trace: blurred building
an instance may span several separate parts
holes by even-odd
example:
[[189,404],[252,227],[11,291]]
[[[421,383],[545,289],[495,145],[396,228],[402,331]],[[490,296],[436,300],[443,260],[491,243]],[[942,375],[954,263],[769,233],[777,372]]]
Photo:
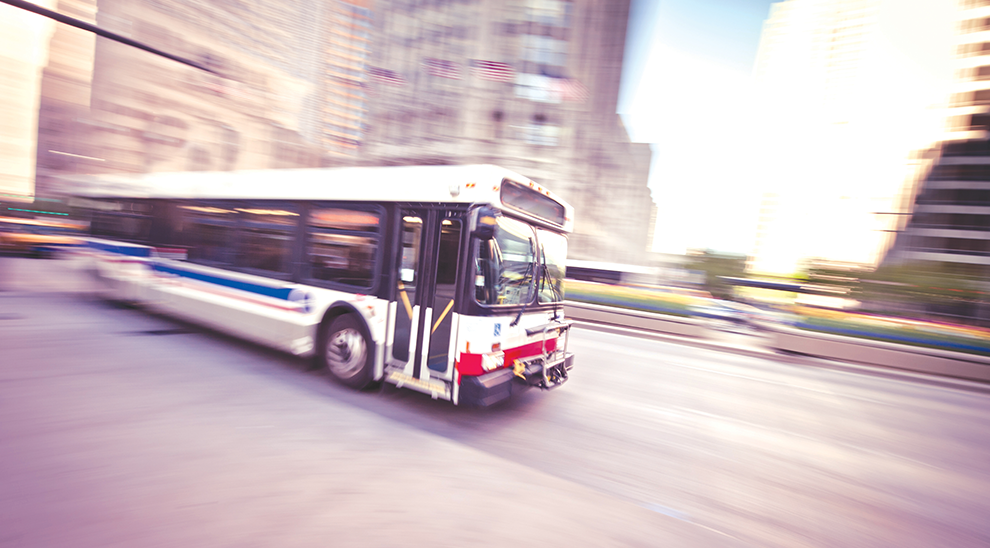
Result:
[[[0,105],[0,202],[30,202],[35,192],[35,158],[37,150],[39,99],[41,93],[42,73],[49,60],[49,44],[56,26],[54,22],[8,5],[0,4],[0,90],[4,99]],[[47,7],[54,2],[37,2]]]
[[[50,41],[50,60],[42,76],[37,158],[39,195],[66,190],[49,188],[59,174],[309,167],[325,164],[324,133],[329,101],[338,99],[348,85],[333,78],[332,67],[342,65],[341,57],[328,57],[335,14],[346,11],[353,3],[308,0],[217,3],[194,0],[60,0],[52,7],[61,13],[93,23],[99,27],[210,68],[211,73],[61,24],[56,25]],[[36,20],[50,21],[29,13]]]
[[763,104],[759,110],[762,122],[752,132],[761,145],[759,160],[764,195],[749,269],[764,274],[791,275],[810,259],[877,265],[891,241],[904,195],[909,194],[923,164],[910,160],[915,151],[927,149],[941,138],[941,111],[951,73],[948,66],[954,0],[938,0],[906,6],[880,0],[788,0],[773,4],[763,30],[754,75]]
[[363,128],[359,162],[365,164],[439,164],[492,163],[513,169],[544,184],[575,206],[576,226],[568,248],[571,258],[641,264],[646,260],[652,201],[647,185],[651,154],[648,144],[632,144],[616,113],[629,7],[629,1],[599,0],[484,0],[424,3],[405,0],[383,0],[374,2],[373,47],[367,68],[369,117],[367,127]]
[[350,162],[355,158],[363,142],[367,126],[367,101],[366,90],[368,86],[367,61],[372,49],[372,19],[371,2],[367,0],[349,0],[332,3],[324,45],[324,58],[326,66],[320,98],[322,105],[318,132],[323,149],[336,161]]
[[[944,141],[926,156],[927,173],[905,211],[911,214],[903,217],[906,222],[885,261],[894,264],[939,263],[949,268],[943,268],[968,280],[977,288],[990,295],[990,0],[960,0],[955,51],[956,79],[948,113]],[[984,302],[975,313],[983,320],[990,320],[990,302]]]
[[407,0],[253,0],[221,3],[198,0],[57,0],[53,9],[207,67],[210,73],[61,24],[48,40],[52,60],[42,74],[37,156],[39,195],[59,193],[54,182],[60,174],[243,169],[349,165],[494,163],[513,169],[548,186],[576,206],[576,230],[570,244],[574,258],[643,264],[647,252],[653,203],[647,185],[651,154],[648,144],[632,144],[616,113],[629,7],[629,0],[467,0],[456,2],[414,2]]

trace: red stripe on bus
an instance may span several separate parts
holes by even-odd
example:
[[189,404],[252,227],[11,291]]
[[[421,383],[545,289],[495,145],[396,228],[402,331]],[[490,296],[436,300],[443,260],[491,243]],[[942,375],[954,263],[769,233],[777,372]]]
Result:
[[[540,355],[544,348],[542,339],[517,347],[504,350],[504,363],[503,367],[512,367],[515,360]],[[458,372],[463,376],[478,376],[490,372],[483,369],[482,364],[482,358],[483,354],[476,354],[461,352],[456,365]],[[546,340],[546,349],[548,352],[556,349],[557,338]]]

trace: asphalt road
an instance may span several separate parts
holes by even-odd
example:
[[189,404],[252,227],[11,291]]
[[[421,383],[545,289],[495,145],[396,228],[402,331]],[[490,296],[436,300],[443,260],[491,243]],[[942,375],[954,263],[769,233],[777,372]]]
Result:
[[357,393],[335,384],[292,357],[136,310],[94,300],[61,262],[0,258],[0,546],[523,546],[982,547],[990,545],[990,395],[979,384],[953,386],[723,352],[578,328],[571,343],[579,359],[571,381],[558,391],[529,393],[493,410],[464,410],[413,392],[389,388]]

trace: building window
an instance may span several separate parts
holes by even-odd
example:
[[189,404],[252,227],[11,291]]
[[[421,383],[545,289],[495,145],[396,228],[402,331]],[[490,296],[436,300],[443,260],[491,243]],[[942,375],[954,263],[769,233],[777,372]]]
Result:
[[962,56],[974,56],[990,54],[990,42],[985,42],[983,43],[968,43],[959,45],[957,49],[957,55]]
[[526,143],[543,146],[556,146],[559,144],[560,132],[560,127],[558,126],[534,122],[522,128],[522,138]]
[[522,60],[529,61],[543,65],[562,66],[566,66],[566,56],[568,48],[568,42],[546,36],[526,35],[522,37]]
[[969,33],[978,32],[986,30],[990,30],[990,18],[974,18],[962,22],[962,27],[961,29],[962,33]]

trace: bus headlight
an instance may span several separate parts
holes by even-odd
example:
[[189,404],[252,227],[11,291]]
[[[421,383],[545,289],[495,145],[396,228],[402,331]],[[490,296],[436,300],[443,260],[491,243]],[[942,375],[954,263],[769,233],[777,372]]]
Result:
[[503,367],[504,363],[504,353],[500,351],[499,352],[487,353],[482,355],[482,368],[486,371],[491,371]]

